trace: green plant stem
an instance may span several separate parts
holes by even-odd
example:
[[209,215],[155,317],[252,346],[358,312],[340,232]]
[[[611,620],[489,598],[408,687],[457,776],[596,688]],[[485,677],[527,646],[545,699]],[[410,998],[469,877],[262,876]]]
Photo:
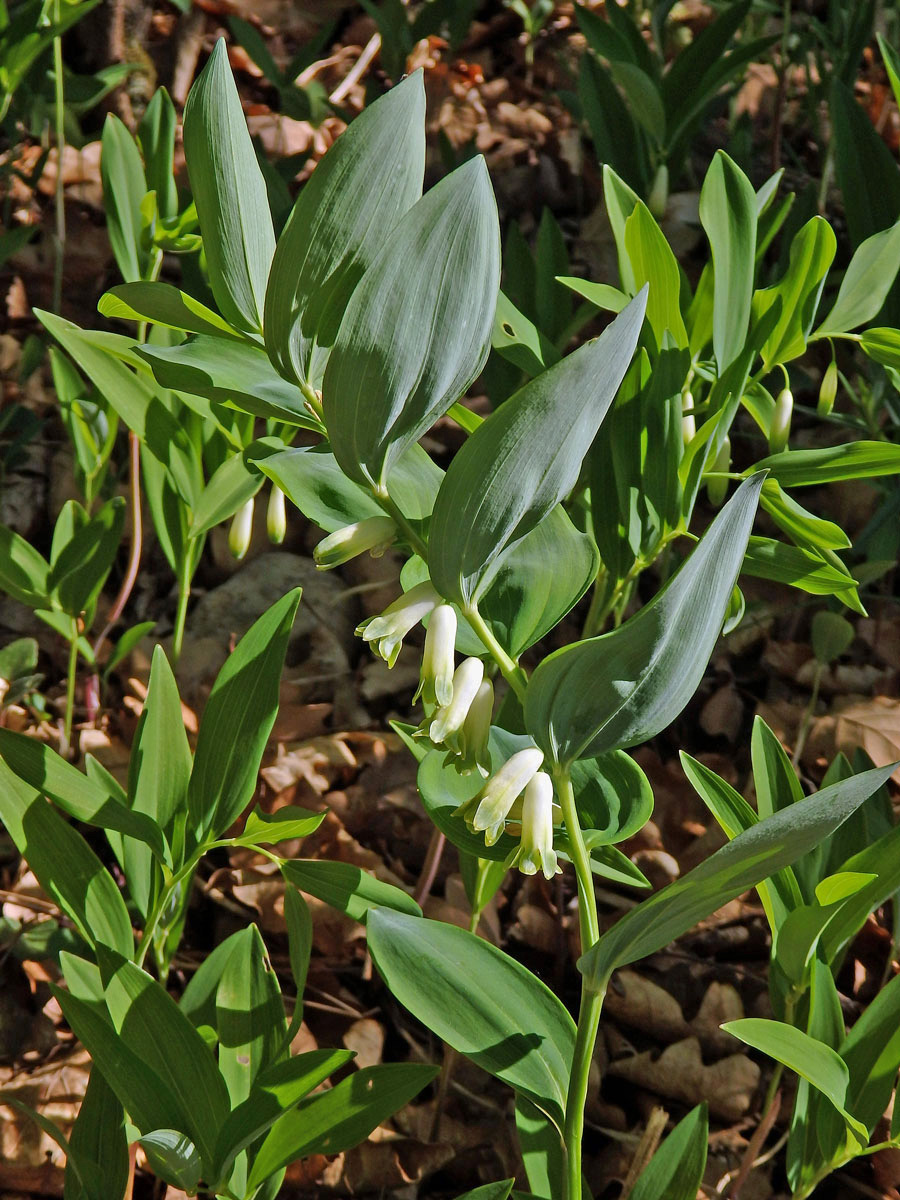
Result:
[[67,748],[70,744],[73,722],[75,698],[79,633],[77,620],[73,617],[70,637],[67,678],[66,707],[64,721],[64,737]]
[[[63,159],[65,142],[64,113],[64,93],[62,47],[61,35],[53,38],[55,136],[57,152],[57,173],[55,187],[55,235],[54,239],[55,249],[53,287],[53,310],[58,313],[61,307],[66,226],[64,204]],[[54,23],[60,21],[60,0],[55,0],[53,10]]]
[[182,651],[188,603],[190,598],[193,569],[193,551],[189,543],[181,563],[178,578],[178,600],[173,631],[172,652],[173,663],[177,665]]
[[310,409],[315,417],[324,424],[324,413],[322,403],[319,397],[313,388],[307,382],[301,382],[299,386],[307,405]]
[[409,520],[400,510],[385,488],[373,489],[373,495],[376,501],[393,521],[415,554],[427,562],[427,544]]
[[502,674],[516,695],[520,702],[524,702],[527,685],[527,678],[524,672],[501,645],[479,612],[476,605],[473,604],[462,609],[464,615],[486,648],[490,652]]
[[[581,1155],[585,1106],[590,1071],[605,992],[590,989],[582,976],[582,991],[576,1030],[576,1037],[567,1095],[564,1130],[565,1160],[564,1200],[580,1200],[582,1193],[581,1174]],[[589,852],[584,841],[577,812],[573,787],[568,770],[561,768],[553,774],[570,845],[571,858],[575,870],[579,901],[579,927],[582,954],[599,939],[599,924]]]

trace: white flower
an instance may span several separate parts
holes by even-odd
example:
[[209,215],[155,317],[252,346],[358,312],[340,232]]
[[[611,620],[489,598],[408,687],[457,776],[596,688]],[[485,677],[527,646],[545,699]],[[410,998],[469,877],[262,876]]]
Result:
[[793,396],[791,390],[785,387],[777,396],[771,420],[768,440],[770,454],[776,454],[781,453],[786,449],[790,433],[793,404]]
[[441,599],[429,580],[412,588],[389,606],[381,615],[363,622],[356,630],[356,634],[368,642],[375,643],[375,650],[392,668],[396,661],[404,638],[408,632],[440,603]]
[[379,557],[396,539],[396,527],[388,516],[374,516],[344,527],[334,532],[318,543],[313,552],[313,556],[318,568],[324,570],[331,569],[354,558],[368,550],[372,552],[373,557]]
[[553,845],[553,788],[551,779],[544,771],[538,771],[529,782],[525,788],[522,806],[520,847],[512,862],[524,874],[534,874],[540,869],[548,880],[561,871]]
[[457,746],[462,759],[461,769],[466,770],[477,768],[486,776],[489,772],[490,764],[489,741],[494,700],[493,686],[490,680],[483,680],[469,708],[457,739]]
[[436,705],[448,706],[454,695],[454,661],[457,621],[455,609],[450,604],[442,603],[432,612],[426,634],[419,686],[413,698],[414,703],[421,696],[428,712]]
[[428,735],[433,743],[437,745],[445,744],[449,749],[458,750],[458,736],[463,726],[471,706],[482,683],[484,670],[483,663],[478,658],[466,658],[457,669],[452,676],[452,695],[449,703],[439,708],[428,726]]
[[234,515],[228,534],[228,547],[234,558],[240,561],[245,556],[251,540],[254,510],[254,498],[251,498],[242,505]]
[[286,532],[286,517],[285,494],[279,487],[273,485],[271,489],[267,509],[267,530],[269,539],[273,544],[280,545],[284,540]]
[[492,846],[503,832],[505,821],[513,805],[540,768],[543,761],[543,754],[538,748],[528,748],[517,752],[487,781],[484,787],[472,800],[468,801],[457,810],[467,820],[474,831],[485,833],[485,843]]

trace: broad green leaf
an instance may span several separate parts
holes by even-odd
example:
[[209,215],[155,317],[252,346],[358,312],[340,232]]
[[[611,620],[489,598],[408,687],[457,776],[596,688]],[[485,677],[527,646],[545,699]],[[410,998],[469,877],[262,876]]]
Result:
[[189,818],[198,838],[221,836],[245,809],[255,791],[260,761],[277,712],[281,674],[290,633],[300,600],[300,589],[294,589],[264,613],[245,634],[217,676],[201,720],[188,793]]
[[46,796],[71,817],[93,826],[126,834],[145,843],[161,859],[166,857],[166,845],[159,827],[142,813],[134,812],[108,790],[89,778],[45,744],[35,738],[0,728],[0,757],[20,779]]
[[0,816],[8,834],[34,873],[44,890],[73,921],[81,934],[90,945],[104,944],[128,955],[133,953],[134,945],[131,924],[124,901],[111,876],[81,836],[55,810],[40,793],[17,776],[4,761],[0,761]]
[[227,1088],[210,1049],[195,1028],[162,986],[134,964],[109,951],[100,950],[101,971],[106,980],[105,993],[107,1007],[115,1029],[116,1040],[153,1067],[177,1101],[168,1115],[166,1126],[156,1122],[153,1128],[176,1128],[188,1135],[197,1147],[205,1167],[213,1162],[216,1130],[223,1124],[230,1110]]
[[701,1185],[706,1165],[708,1144],[708,1123],[707,1104],[703,1103],[692,1110],[675,1127],[658,1148],[649,1163],[641,1173],[629,1195],[630,1200],[695,1200]]
[[900,1067],[900,1023],[896,1020],[900,998],[900,977],[895,976],[881,990],[855,1023],[840,1047],[840,1055],[848,1067],[847,1107],[871,1133],[887,1109]]
[[220,337],[235,338],[237,334],[220,315],[188,294],[167,283],[157,281],[126,283],[113,287],[102,296],[98,304],[98,312],[107,317],[149,322],[171,329]]
[[861,347],[869,357],[883,365],[896,369],[900,369],[900,330],[892,328],[875,328],[864,331],[860,340]]
[[863,440],[825,448],[788,451],[767,457],[755,465],[754,470],[767,470],[782,487],[814,486],[851,479],[876,477],[900,472],[900,445],[889,442]]
[[610,285],[596,283],[578,278],[565,276],[557,277],[557,281],[563,284],[603,311],[609,311],[615,313],[621,312],[628,304],[630,299],[626,293]]
[[842,865],[842,870],[873,874],[876,878],[849,899],[826,929],[822,939],[823,951],[827,962],[833,962],[863,925],[868,915],[894,895],[900,888],[900,826],[895,826],[876,840],[847,859]]
[[460,1196],[456,1200],[507,1200],[511,1192],[515,1179],[509,1179],[483,1185]]
[[814,614],[811,624],[810,639],[814,655],[819,662],[827,665],[840,657],[848,650],[856,635],[856,631],[850,622],[839,614],[826,610],[822,610]]
[[896,102],[900,107],[900,54],[879,32],[876,36],[878,44]]
[[157,381],[165,388],[195,394],[255,416],[282,421],[300,427],[321,430],[320,423],[310,413],[298,388],[288,383],[277,374],[263,350],[245,341],[231,341],[198,333],[176,347],[142,346],[138,352],[149,364]]
[[202,1163],[196,1147],[190,1138],[174,1129],[157,1129],[138,1139],[151,1168],[160,1178],[191,1195],[195,1193],[202,1176]]
[[328,362],[323,383],[323,405],[333,451],[344,472],[361,485],[384,489],[395,460],[466,392],[486,362],[499,284],[500,260],[497,210],[484,160],[478,156],[452,172],[402,216],[350,298]]
[[900,220],[891,226],[869,237],[858,246],[847,268],[835,302],[830,312],[815,331],[815,338],[848,332],[875,318],[883,306],[900,268]]
[[396,223],[421,196],[425,154],[425,100],[422,71],[417,71],[369,106],[355,119],[323,158],[300,194],[275,250],[265,301],[266,347],[274,366],[286,379],[316,384],[322,365],[314,361],[332,345],[349,298]]
[[231,955],[235,950],[241,939],[243,931],[238,930],[217,944],[205,957],[186,985],[179,1002],[180,1009],[195,1027],[207,1026],[214,1029],[216,1022],[215,998],[218,986]]
[[528,317],[523,314],[501,290],[498,295],[491,340],[492,347],[502,356],[529,376],[536,376],[559,359],[559,353],[556,348]]
[[787,584],[812,594],[827,595],[841,594],[855,589],[856,582],[846,569],[841,570],[827,562],[817,553],[764,537],[750,536],[741,570],[743,574]]
[[890,776],[893,766],[865,772],[823,789],[743,831],[709,859],[628,912],[583,955],[579,965],[591,987],[603,991],[615,969],[660,950],[731,899],[792,864],[830,835]]
[[75,533],[52,563],[48,583],[53,597],[67,614],[77,616],[86,610],[91,611],[106,579],[120,545],[125,518],[125,501],[123,497],[112,497],[91,520]]
[[111,674],[131,653],[143,638],[147,636],[156,626],[157,621],[148,621],[139,623],[124,631],[114,644],[109,655],[103,666],[103,680],[108,680]]
[[757,201],[752,186],[743,171],[722,151],[717,151],[702,186],[700,198],[700,219],[709,239],[714,269],[713,346],[719,373],[727,369],[743,350],[747,335],[754,284],[757,213]]
[[421,909],[412,897],[396,886],[383,882],[359,867],[337,861],[306,859],[291,859],[283,862],[281,869],[286,881],[301,891],[312,895],[356,920],[363,920],[372,909],[381,906],[416,917],[421,916]]
[[803,353],[815,316],[827,272],[836,251],[836,239],[832,228],[823,218],[815,216],[799,231],[791,243],[789,264],[784,276],[776,285],[755,293],[753,299],[753,320],[758,323],[768,314],[777,311],[777,319],[760,350],[765,371],[778,364],[787,362]]
[[868,1142],[868,1132],[863,1124],[848,1113],[845,1106],[849,1077],[847,1066],[838,1053],[828,1046],[793,1026],[762,1018],[745,1018],[722,1024],[722,1029],[787,1066],[824,1094],[844,1117],[850,1127],[860,1138],[863,1146]]
[[345,1050],[316,1050],[275,1063],[257,1074],[246,1100],[233,1109],[218,1134],[216,1156],[217,1176],[222,1177],[228,1174],[237,1155],[263,1134],[287,1111],[296,1105],[334,1072],[352,1060],[353,1052]]
[[[292,448],[263,459],[254,460],[261,471],[271,479],[304,514],[328,533],[371,516],[383,516],[384,512],[368,491],[345,476],[327,445],[312,448]],[[421,446],[413,445],[393,466],[390,483],[390,492],[393,500],[408,519],[419,520],[430,515],[443,475]]]
[[661,98],[652,78],[638,66],[630,62],[619,61],[611,64],[611,74],[624,93],[631,113],[653,140],[660,144],[664,143],[666,128],[666,117]]
[[286,882],[284,892],[284,915],[287,928],[289,960],[296,990],[293,1014],[289,1031],[291,1038],[301,1026],[303,1010],[303,997],[310,960],[313,934],[311,913],[308,905],[298,889]]
[[641,829],[650,818],[653,810],[653,794],[648,779],[638,764],[625,752],[613,751],[596,758],[580,760],[573,764],[571,775],[578,813],[588,846],[592,851],[595,847],[623,841]]
[[326,816],[325,812],[311,812],[298,806],[286,806],[271,813],[264,812],[260,807],[248,814],[242,833],[236,837],[229,839],[229,844],[250,846],[261,845],[276,845],[282,841],[307,837],[316,830]]
[[434,1079],[438,1072],[436,1067],[417,1064],[391,1064],[371,1067],[358,1071],[327,1091],[303,1101],[295,1111],[284,1114],[271,1128],[254,1160],[248,1186],[252,1190],[285,1165],[312,1154],[336,1154],[361,1142],[380,1124],[406,1104]]
[[646,296],[643,292],[596,340],[584,346],[522,388],[474,432],[455,455],[438,495],[429,536],[429,568],[440,593],[465,607],[478,598],[493,574],[490,569],[506,549],[520,540],[557,506],[574,486],[583,459],[615,395],[631,359],[643,320]]
[[193,196],[199,218],[211,287],[220,311],[232,326],[254,332],[261,331],[268,274],[275,248],[275,239],[265,184],[246,125],[241,103],[229,66],[225,42],[220,37],[206,65],[191,89],[184,112],[184,148]]
[[266,949],[256,925],[252,924],[241,931],[227,960],[216,990],[216,1029],[218,1036],[218,1068],[227,1086],[232,1110],[248,1098],[257,1075],[276,1060],[283,1045],[286,1022],[278,980],[268,962]]
[[85,1093],[69,1138],[69,1154],[78,1166],[78,1172],[67,1169],[64,1182],[64,1200],[123,1200],[129,1176],[129,1158],[124,1115],[122,1105],[98,1068],[90,1073]]
[[451,925],[381,909],[369,914],[368,944],[376,966],[395,997],[441,1039],[529,1099],[561,1128],[574,1046],[575,1025],[562,1004],[543,983],[513,959],[475,935]]
[[[553,1200],[560,1179],[565,1172],[564,1143],[558,1127],[537,1107],[518,1093],[515,1098],[515,1118],[517,1139],[531,1194],[545,1200]],[[583,1199],[587,1200],[589,1193],[587,1189],[583,1189]]]
[[[614,169],[626,187],[635,188],[643,192],[649,189],[652,173],[648,160],[644,136],[617,87],[609,69],[589,54],[582,55],[578,79],[578,98],[581,110],[587,123],[598,161],[604,165],[604,172]],[[634,291],[623,273],[622,281],[625,291]],[[604,190],[608,199],[606,184]]]
[[680,274],[677,261],[662,232],[645,204],[639,200],[625,223],[623,236],[636,291],[647,284],[646,318],[654,334],[658,346],[662,345],[665,333],[670,333],[678,347],[687,347],[687,335],[680,307]]
[[[265,479],[244,454],[232,454],[215,470],[200,495],[192,513],[191,534],[196,538],[206,533],[218,524],[232,517],[242,505],[254,497],[263,485]],[[262,453],[266,454],[266,449],[262,446]]]
[[40,553],[27,541],[5,525],[0,525],[0,588],[19,603],[32,607],[46,607],[49,602],[49,565]]
[[130,282],[142,280],[148,265],[147,254],[142,245],[142,224],[141,205],[148,188],[138,147],[128,130],[119,118],[112,114],[107,114],[101,137],[101,176],[108,235],[119,270],[123,278]]
[[760,500],[761,506],[797,546],[814,551],[823,549],[840,550],[850,546],[850,540],[844,531],[835,523],[813,514],[798,503],[783,490],[776,478],[771,476],[764,482]]
[[650,603],[616,630],[602,636],[565,647],[545,658],[530,679],[525,704],[526,727],[549,760],[562,764],[639,744],[658,733],[676,718],[696,690],[720,632],[742,560],[763,479],[761,473],[746,481],[722,510],[685,563]]
[[165,219],[176,217],[178,209],[178,195],[173,173],[173,162],[177,120],[174,104],[165,88],[157,87],[139,123],[136,136],[143,156],[147,190],[155,192],[158,214]]

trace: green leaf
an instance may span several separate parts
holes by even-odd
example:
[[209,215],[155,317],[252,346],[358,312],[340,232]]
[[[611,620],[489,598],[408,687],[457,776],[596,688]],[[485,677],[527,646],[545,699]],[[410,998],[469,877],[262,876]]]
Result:
[[892,774],[893,766],[868,771],[828,787],[751,826],[701,864],[627,913],[582,956],[579,965],[592,988],[604,990],[614,969],[658,951],[728,901],[801,858],[833,832]]
[[184,1134],[172,1129],[157,1129],[139,1139],[151,1169],[162,1179],[189,1194],[195,1193],[202,1176],[201,1159],[193,1142]]
[[816,659],[823,664],[827,664],[837,659],[848,650],[855,637],[855,630],[852,624],[839,614],[823,610],[814,614],[811,624],[811,643]]
[[361,1142],[381,1123],[406,1104],[435,1078],[439,1069],[427,1065],[413,1064],[391,1064],[371,1067],[358,1071],[327,1091],[303,1101],[297,1109],[282,1116],[271,1128],[254,1160],[248,1185],[251,1191],[281,1168],[297,1159],[314,1154],[336,1154]]
[[188,792],[189,817],[197,836],[221,836],[245,809],[255,790],[260,762],[277,713],[281,673],[289,637],[300,599],[300,588],[296,588],[267,610],[248,630],[226,662],[215,681],[201,721]]
[[864,331],[859,342],[865,353],[876,362],[895,369],[900,369],[900,330],[892,328],[877,328]]
[[286,881],[301,891],[314,896],[355,920],[363,920],[373,908],[381,906],[416,917],[422,916],[420,906],[403,890],[380,880],[358,867],[337,861],[305,859],[293,859],[282,862],[281,870]]
[[776,479],[770,476],[764,483],[760,498],[761,507],[771,516],[776,525],[786,533],[796,545],[811,551],[844,549],[850,546],[850,540],[845,533],[837,524],[813,514],[798,503],[784,491]]
[[483,1185],[460,1196],[456,1200],[507,1200],[511,1192],[515,1179],[509,1179]]
[[563,764],[645,742],[678,717],[698,686],[723,624],[752,523],[763,478],[760,473],[744,483],[718,515],[688,559],[652,601],[619,628],[600,637],[569,645],[545,658],[530,679],[525,704],[525,723],[534,740],[551,761]]
[[268,274],[275,248],[275,239],[265,184],[245,122],[242,107],[229,66],[224,38],[220,38],[188,97],[184,115],[184,148],[193,196],[199,218],[211,287],[221,313],[232,326],[254,332],[261,331]]
[[129,1153],[122,1105],[98,1068],[90,1073],[85,1093],[69,1137],[69,1156],[77,1165],[78,1173],[67,1168],[64,1183],[64,1200],[123,1200],[129,1176]]
[[276,1060],[283,1045],[286,1022],[278,980],[268,962],[266,949],[256,924],[252,924],[241,930],[222,972],[216,992],[216,1029],[218,1036],[218,1068],[227,1086],[232,1110],[249,1098],[256,1075]]
[[227,1088],[209,1047],[165,989],[137,966],[111,951],[100,950],[101,971],[106,979],[105,998],[118,1041],[147,1063],[151,1063],[176,1100],[176,1107],[169,1112],[167,1126],[156,1122],[152,1128],[176,1128],[188,1135],[198,1149],[205,1167],[212,1164],[216,1132],[230,1112]]
[[7,526],[0,525],[0,588],[19,603],[32,607],[43,607],[49,605],[49,564],[31,544]]
[[782,487],[814,486],[856,478],[871,478],[900,472],[900,445],[888,442],[863,440],[831,447],[803,450],[792,450],[767,457],[755,465],[754,470],[767,470]]
[[41,794],[18,777],[5,762],[0,761],[0,816],[7,832],[46,892],[71,918],[81,934],[90,945],[104,944],[129,955],[133,953],[134,945],[131,924],[123,899],[111,876],[81,836],[54,809]]
[[486,362],[499,283],[500,243],[496,205],[484,161],[479,155],[444,178],[400,219],[350,298],[326,368],[323,385],[324,411],[334,454],[346,474],[360,484],[384,489],[394,461],[466,392]]
[[271,1065],[257,1074],[246,1100],[234,1108],[219,1132],[216,1153],[216,1177],[223,1178],[229,1173],[236,1157],[263,1134],[287,1111],[296,1105],[334,1072],[352,1060],[354,1052],[345,1050],[315,1050]]
[[641,1173],[629,1195],[629,1200],[695,1200],[702,1181],[706,1165],[708,1144],[708,1121],[707,1104],[703,1103],[692,1110],[675,1127],[655,1152],[649,1163]]
[[842,864],[842,870],[872,874],[877,877],[849,899],[826,929],[822,939],[823,952],[827,962],[833,962],[862,926],[870,913],[884,903],[900,889],[900,826],[895,826],[863,849],[854,854]]
[[101,140],[101,176],[108,235],[119,270],[124,279],[131,282],[141,280],[148,265],[146,252],[142,246],[142,225],[141,204],[148,189],[140,154],[133,138],[121,120],[113,114],[108,114],[104,123]]
[[494,574],[490,570],[504,550],[518,542],[549,514],[575,485],[582,461],[613,399],[631,359],[643,319],[646,296],[643,292],[595,341],[583,346],[520,390],[476,430],[455,455],[438,495],[429,536],[429,567],[436,586],[443,595],[466,606],[477,598]]
[[173,161],[177,122],[176,112],[170,96],[164,87],[158,87],[154,92],[137,128],[137,138],[144,159],[147,190],[155,192],[158,213],[164,219],[176,217],[178,210],[178,195],[173,173]]
[[723,373],[736,359],[744,348],[749,322],[754,283],[757,216],[756,194],[745,174],[722,150],[716,152],[701,189],[700,204],[700,219],[710,241],[714,270],[713,347],[719,374]]
[[98,304],[98,311],[106,317],[148,322],[167,328],[195,333],[231,338],[238,336],[219,314],[181,290],[167,283],[155,281],[127,283],[113,287],[102,296]]
[[425,100],[422,71],[417,71],[366,108],[325,155],[302,190],[275,250],[265,302],[266,348],[276,369],[287,379],[315,384],[321,373],[321,355],[332,345],[350,296],[400,218],[421,197],[425,154],[424,128]]
[[561,1128],[574,1046],[575,1025],[558,998],[526,968],[477,936],[449,924],[378,909],[369,915],[368,944],[376,966],[395,997],[444,1041],[533,1102]]
[[847,1107],[863,1124],[871,1134],[887,1109],[900,1067],[900,1025],[897,1020],[897,1006],[900,1001],[900,977],[895,976],[884,986],[855,1023],[840,1047],[840,1054],[848,1069]]
[[619,289],[606,284],[600,284],[574,277],[558,276],[557,281],[563,284],[603,311],[609,311],[615,313],[621,312],[630,302],[629,296]]
[[[231,454],[213,473],[200,495],[192,513],[191,522],[191,535],[196,538],[206,533],[218,524],[232,517],[242,505],[254,497],[263,486],[264,478],[245,454]],[[262,454],[272,451],[265,447],[260,447]]]
[[49,588],[62,609],[71,616],[78,616],[86,610],[90,611],[95,604],[119,548],[125,519],[125,501],[123,497],[114,497],[105,504],[93,518],[76,532],[53,561],[48,579]]
[[[517,1139],[531,1194],[546,1200],[553,1200],[558,1181],[565,1172],[564,1143],[558,1128],[542,1111],[518,1093],[515,1099],[515,1118]],[[587,1200],[589,1193],[583,1187],[583,1200]]]
[[648,779],[638,764],[624,752],[614,751],[596,758],[580,760],[572,765],[571,775],[579,817],[589,849],[625,840],[642,828],[651,817],[653,809],[653,794]]
[[763,1052],[794,1071],[827,1097],[861,1139],[862,1147],[869,1141],[866,1127],[848,1113],[844,1107],[849,1079],[847,1066],[837,1052],[830,1047],[793,1026],[762,1018],[745,1018],[725,1023],[720,1027],[752,1047]]
[[287,929],[289,962],[297,993],[294,1004],[294,1009],[287,1040],[291,1040],[300,1027],[303,1013],[303,997],[310,960],[313,934],[311,916],[308,905],[298,889],[286,882],[284,892],[284,913]]
[[0,758],[23,781],[49,798],[60,808],[75,819],[97,827],[126,834],[143,842],[162,860],[167,856],[166,844],[158,826],[141,812],[134,812],[106,789],[93,781],[45,744],[32,737],[0,728]]
[[816,216],[806,223],[792,241],[787,271],[777,285],[755,293],[753,300],[753,320],[757,323],[777,308],[777,319],[760,352],[765,370],[795,358],[804,352],[826,276],[836,251],[836,239],[832,228],[823,218]]
[[662,345],[665,333],[670,333],[678,347],[687,347],[687,335],[680,307],[680,273],[677,261],[662,232],[645,204],[639,200],[624,224],[624,244],[629,260],[636,291],[647,284],[646,318],[654,334],[658,346]]
[[314,832],[325,818],[326,812],[311,812],[298,806],[286,806],[271,813],[264,812],[260,807],[248,814],[242,834],[228,840],[230,845],[241,846],[274,845],[286,840],[304,838]]
[[869,237],[856,249],[844,275],[835,303],[828,315],[815,331],[815,338],[848,332],[875,318],[881,310],[900,269],[900,220],[889,227]]
[[743,574],[787,584],[812,594],[829,595],[855,591],[856,582],[846,569],[841,570],[827,562],[818,554],[768,538],[750,536],[741,570]]
[[529,318],[524,315],[501,290],[498,294],[491,339],[492,348],[527,375],[536,376],[559,359],[559,352]]
[[245,341],[228,341],[222,338],[196,334],[178,346],[141,346],[139,356],[148,362],[157,381],[165,388],[195,394],[255,416],[282,421],[299,427],[321,430],[320,423],[310,413],[299,390],[277,374],[263,350]]

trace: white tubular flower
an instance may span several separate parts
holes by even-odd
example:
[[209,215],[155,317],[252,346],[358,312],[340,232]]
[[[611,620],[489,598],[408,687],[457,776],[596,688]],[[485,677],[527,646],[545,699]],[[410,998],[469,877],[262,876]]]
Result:
[[439,708],[428,726],[428,736],[435,745],[446,744],[450,749],[458,750],[458,736],[463,726],[471,706],[482,683],[484,670],[483,663],[478,658],[466,658],[457,669],[452,676],[452,693],[450,702]]
[[544,771],[538,771],[527,784],[523,796],[521,823],[521,845],[512,863],[522,872],[531,875],[540,870],[548,880],[561,871],[553,845],[553,788],[551,779]]
[[279,545],[283,543],[286,533],[286,516],[285,493],[278,487],[273,485],[271,489],[267,509],[267,531],[270,542]]
[[432,613],[426,633],[419,685],[413,699],[414,703],[421,696],[428,712],[436,705],[449,706],[454,696],[454,661],[457,621],[455,609],[450,604],[442,603]]
[[254,498],[251,498],[242,505],[234,515],[228,534],[228,546],[233,557],[239,561],[246,555],[251,539],[254,510]]
[[367,551],[371,551],[376,558],[396,540],[396,527],[388,516],[374,516],[339,529],[318,543],[313,552],[313,556],[318,568],[324,570],[332,569]]
[[356,634],[368,642],[375,643],[374,650],[393,668],[401,649],[403,637],[440,603],[441,599],[429,580],[415,586],[394,602],[380,615],[362,623],[356,630]]
[[503,832],[505,821],[514,803],[540,768],[543,761],[543,754],[538,748],[527,748],[516,753],[490,778],[477,796],[462,807],[468,820],[468,810],[475,809],[469,823],[475,832],[485,832],[485,843],[492,846]]
[[682,393],[682,431],[684,444],[687,446],[696,434],[696,424],[695,415],[693,411],[694,404],[693,395],[689,390]]
[[457,739],[457,747],[462,757],[462,770],[470,770],[476,767],[483,775],[488,776],[490,765],[489,740],[494,700],[493,686],[490,680],[483,680],[469,708]]
[[793,396],[791,390],[786,387],[777,395],[768,437],[770,454],[777,454],[782,452],[786,449],[790,433],[793,404]]

